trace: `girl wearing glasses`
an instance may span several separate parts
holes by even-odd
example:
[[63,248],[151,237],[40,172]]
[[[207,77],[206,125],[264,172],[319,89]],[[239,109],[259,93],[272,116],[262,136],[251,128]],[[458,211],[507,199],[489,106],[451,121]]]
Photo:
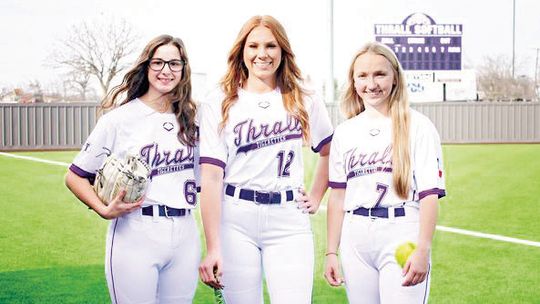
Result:
[[[332,189],[328,205],[328,229],[325,277],[332,286],[340,286],[344,281],[349,303],[426,303],[429,292],[430,266],[430,252],[437,216],[438,200],[445,195],[441,145],[437,130],[427,117],[409,108],[406,86],[403,72],[395,54],[385,45],[376,42],[366,44],[355,56],[349,69],[348,82],[341,108],[348,119],[336,128],[330,154],[329,185]],[[397,264],[396,249],[409,243],[416,244],[416,248],[403,265]],[[338,262],[338,246],[344,275],[343,281]]]
[[[197,128],[195,124],[196,107],[191,97],[190,67],[184,44],[180,39],[167,35],[162,35],[149,42],[131,70],[127,72],[122,83],[111,91],[102,104],[104,109],[114,108],[100,118],[96,126],[70,167],[66,176],[66,185],[79,199],[103,218],[110,221],[106,245],[106,276],[112,303],[191,303],[197,284],[197,269],[200,258],[200,243],[198,229],[192,213],[196,203],[195,160],[195,147],[198,140]],[[110,153],[122,157],[135,154],[147,162],[151,169],[150,180],[145,196],[136,203],[130,204],[123,202],[124,191],[109,202],[101,202],[92,187],[96,172]]]
[[[321,99],[302,87],[302,79],[284,28],[277,20],[269,16],[255,16],[248,20],[241,29],[228,57],[228,69],[221,83],[221,90],[212,94],[201,107],[201,209],[206,238],[207,254],[199,269],[202,281],[215,288],[222,288],[226,303],[243,304],[263,303],[262,283],[264,274],[272,303],[311,303],[314,260],[313,241],[309,213],[315,213],[327,186],[327,157],[333,129]],[[308,197],[298,190],[303,188],[304,171],[302,157],[304,142],[309,143],[314,151],[321,154],[316,174],[317,178]]]

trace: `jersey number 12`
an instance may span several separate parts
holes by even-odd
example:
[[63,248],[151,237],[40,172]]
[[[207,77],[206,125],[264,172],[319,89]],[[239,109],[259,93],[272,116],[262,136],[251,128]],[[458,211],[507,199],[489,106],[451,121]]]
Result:
[[294,158],[294,151],[289,151],[286,155],[286,151],[282,150],[280,151],[279,151],[277,155],[278,161],[278,174],[277,172],[278,177],[289,177],[290,175],[289,169],[292,162]]

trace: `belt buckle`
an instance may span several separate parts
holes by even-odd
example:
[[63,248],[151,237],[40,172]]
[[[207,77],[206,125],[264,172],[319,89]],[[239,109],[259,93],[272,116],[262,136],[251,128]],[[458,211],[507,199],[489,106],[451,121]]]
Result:
[[[273,193],[272,192],[262,191],[255,191],[254,189],[254,202],[257,204],[270,204],[272,200]],[[267,203],[262,203],[257,201],[257,194],[262,195],[267,195],[268,199]]]
[[168,209],[167,205],[164,205],[164,209],[165,217],[167,218],[171,218],[168,213],[169,209]]
[[376,219],[378,218],[374,215],[372,215],[372,209],[374,208],[368,208],[368,218],[372,220],[373,221]]
[[258,205],[259,203],[257,200],[257,193],[260,191],[253,190],[253,202]]

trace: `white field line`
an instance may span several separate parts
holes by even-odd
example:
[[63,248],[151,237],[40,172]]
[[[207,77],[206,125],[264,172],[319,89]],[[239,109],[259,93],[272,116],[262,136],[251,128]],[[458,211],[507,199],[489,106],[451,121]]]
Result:
[[[473,231],[456,228],[448,227],[437,225],[436,229],[440,231],[448,232],[475,237],[488,239],[518,244],[536,247],[540,247],[540,242],[531,241],[529,240],[525,240],[509,237],[493,234],[484,233]],[[319,210],[326,212],[327,208],[326,206],[320,206]]]
[[437,230],[454,233],[470,236],[489,239],[501,241],[506,242],[519,244],[537,247],[540,247],[540,242],[531,241],[498,235],[494,234],[490,234],[472,231],[456,228],[442,226],[436,225]]
[[71,164],[61,162],[48,160],[42,159],[26,156],[17,155],[3,152],[0,152],[0,155],[4,156],[9,157],[20,159],[28,160],[32,161],[39,162],[56,165],[67,167]]
[[[529,246],[540,247],[540,242],[525,240],[509,237],[494,234],[490,234],[467,230],[456,228],[448,227],[437,225],[436,229],[441,231],[453,233],[475,237],[488,239],[506,242],[520,244]],[[25,156],[16,155],[4,152],[0,152],[0,156],[1,155],[14,158],[22,159],[39,162],[56,165],[67,167],[71,164],[61,162],[48,160]],[[326,206],[320,206],[319,210],[326,212],[327,208]]]

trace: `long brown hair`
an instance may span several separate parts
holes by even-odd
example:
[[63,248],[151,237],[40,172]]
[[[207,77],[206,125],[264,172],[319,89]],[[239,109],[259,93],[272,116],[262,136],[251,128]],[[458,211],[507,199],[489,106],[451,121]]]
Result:
[[306,93],[300,85],[302,79],[300,70],[295,62],[295,56],[291,48],[289,40],[283,27],[276,19],[271,16],[266,15],[262,16],[255,16],[249,19],[242,27],[229,53],[227,71],[220,84],[225,95],[221,108],[222,116],[222,121],[219,126],[222,130],[228,120],[230,108],[234,105],[238,98],[238,88],[243,85],[248,78],[249,74],[248,70],[244,63],[243,56],[243,52],[247,38],[253,29],[258,26],[263,26],[269,29],[276,39],[282,51],[282,60],[276,72],[276,82],[281,91],[284,106],[288,113],[289,113],[300,122],[302,129],[304,140],[308,141],[310,132],[308,116],[303,102],[303,98]]
[[401,198],[406,199],[408,195],[411,183],[411,175],[410,142],[409,138],[410,128],[410,120],[409,103],[407,91],[407,86],[402,68],[398,60],[393,51],[383,44],[376,42],[371,42],[364,45],[356,54],[353,59],[349,69],[347,85],[342,99],[341,108],[347,118],[354,117],[365,110],[365,106],[363,101],[357,93],[354,84],[354,65],[359,56],[369,53],[383,56],[390,62],[395,76],[395,84],[389,97],[389,110],[392,122],[392,158],[393,184],[397,193]]
[[[178,85],[169,93],[169,99],[172,103],[172,108],[180,127],[178,134],[179,141],[185,145],[194,146],[198,138],[195,122],[196,110],[196,105],[191,96],[191,70],[186,50],[183,41],[179,38],[173,37],[169,35],[162,35],[153,39],[147,44],[137,60],[133,68],[126,73],[121,84],[115,87],[110,91],[102,102],[102,109],[106,109],[125,104],[136,98],[143,96],[149,90],[148,69],[149,62],[158,48],[164,45],[173,45],[178,48],[181,58],[185,62],[183,69],[182,76]],[[127,93],[117,106],[117,101],[123,93]]]

